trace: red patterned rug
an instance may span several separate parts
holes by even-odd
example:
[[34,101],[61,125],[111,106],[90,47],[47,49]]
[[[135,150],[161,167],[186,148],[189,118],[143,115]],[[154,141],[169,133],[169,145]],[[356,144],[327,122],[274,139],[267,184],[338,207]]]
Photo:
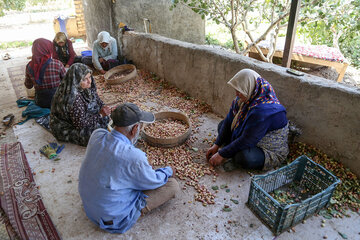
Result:
[[20,238],[21,239],[60,239],[56,229],[51,220],[43,203],[39,192],[34,181],[32,173],[27,161],[22,145],[19,143],[7,144],[2,144],[0,148],[0,201],[1,207],[7,216],[10,224]]

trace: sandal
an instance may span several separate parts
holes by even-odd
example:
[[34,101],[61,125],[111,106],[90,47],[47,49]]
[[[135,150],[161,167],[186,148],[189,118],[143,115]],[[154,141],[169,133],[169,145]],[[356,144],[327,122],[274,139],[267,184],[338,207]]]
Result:
[[5,116],[2,121],[5,126],[10,126],[12,123],[14,119],[14,115],[13,114],[9,114]]
[[3,56],[3,60],[7,60],[11,59],[11,57],[9,53],[7,53]]
[[225,172],[230,172],[238,168],[237,163],[236,165],[235,161],[231,158],[229,159],[223,164],[223,168]]

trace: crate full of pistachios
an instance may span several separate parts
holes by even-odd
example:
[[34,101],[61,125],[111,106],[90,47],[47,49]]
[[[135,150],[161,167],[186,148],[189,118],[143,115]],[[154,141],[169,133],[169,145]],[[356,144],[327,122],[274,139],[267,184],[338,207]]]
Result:
[[329,203],[336,186],[340,181],[330,172],[320,165],[314,162],[306,156],[301,156],[288,165],[264,175],[257,175],[252,177],[247,205],[270,229],[276,236],[284,231],[292,227],[303,220],[318,212]]

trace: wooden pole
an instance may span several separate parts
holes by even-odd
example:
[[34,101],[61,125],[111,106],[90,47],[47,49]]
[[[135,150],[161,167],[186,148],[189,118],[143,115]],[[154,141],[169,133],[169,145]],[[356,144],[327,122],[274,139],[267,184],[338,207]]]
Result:
[[298,17],[300,9],[300,6],[301,0],[292,0],[291,4],[289,20],[287,31],[286,39],[284,49],[282,61],[282,66],[285,67],[289,68],[291,63],[292,52],[296,34],[296,30]]

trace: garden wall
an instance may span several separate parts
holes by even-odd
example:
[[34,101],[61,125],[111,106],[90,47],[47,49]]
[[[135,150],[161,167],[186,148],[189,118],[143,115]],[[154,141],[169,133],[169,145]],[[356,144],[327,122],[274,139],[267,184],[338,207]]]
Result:
[[[173,1],[165,0],[134,0],[130,1],[126,0],[107,1],[89,0],[83,0],[84,11],[87,33],[87,40],[90,45],[97,39],[97,34],[101,31],[108,31],[112,36],[117,37],[118,31],[118,26],[120,22],[124,23],[138,32],[145,32],[144,19],[145,18],[150,20],[151,28],[152,32],[160,35],[193,43],[203,44],[205,40],[205,21],[197,14],[190,9],[180,4],[172,10],[169,9]],[[147,26],[147,32],[149,29],[149,22],[145,22]]]
[[263,62],[223,50],[213,48],[206,46],[197,45],[150,34],[137,33],[133,32],[123,35],[124,53],[127,58],[133,60],[137,67],[149,70],[180,88],[192,96],[205,101],[213,107],[214,112],[225,116],[235,95],[234,90],[226,83],[235,73],[244,68],[253,69],[272,84],[281,103],[286,107],[288,118],[294,122],[302,129],[303,133],[299,140],[318,147],[330,155],[338,158],[356,174],[360,176],[360,160],[359,156],[360,142],[360,90],[355,88],[310,75],[299,77],[288,74],[283,67]]

